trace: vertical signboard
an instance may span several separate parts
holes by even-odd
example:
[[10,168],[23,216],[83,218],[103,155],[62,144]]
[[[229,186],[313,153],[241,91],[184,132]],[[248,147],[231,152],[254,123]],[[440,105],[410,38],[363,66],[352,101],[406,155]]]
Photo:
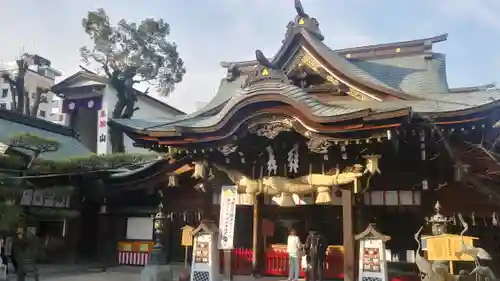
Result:
[[99,155],[103,154],[107,154],[108,142],[108,127],[107,123],[108,119],[106,108],[107,107],[103,105],[101,109],[97,111],[98,116],[97,133],[97,149],[96,153]]
[[365,231],[355,236],[355,240],[359,242],[359,261],[358,281],[385,281],[389,280],[388,277],[387,267],[386,250],[385,246],[386,242],[390,240],[390,237],[382,234],[377,231],[371,223]]
[[237,191],[237,187],[233,185],[234,186],[222,186],[221,191],[220,213],[219,226],[219,239],[218,243],[219,249],[226,250],[233,249],[234,235],[235,218],[236,212],[236,202],[238,195]]

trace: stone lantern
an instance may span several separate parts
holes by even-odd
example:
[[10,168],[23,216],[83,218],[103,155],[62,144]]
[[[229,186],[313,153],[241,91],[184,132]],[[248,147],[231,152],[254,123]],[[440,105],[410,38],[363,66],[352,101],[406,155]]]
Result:
[[166,218],[163,209],[163,204],[159,203],[158,212],[152,217],[154,225],[155,240],[155,244],[150,255],[149,261],[144,268],[141,274],[140,281],[172,281],[173,279],[172,271],[170,267],[167,263],[167,261],[164,247],[161,241],[161,237],[165,230],[165,220]]
[[454,219],[443,216],[440,212],[441,208],[439,201],[437,201],[434,207],[435,213],[434,215],[429,218],[426,218],[427,223],[430,223],[432,227],[432,235],[441,235],[447,233],[447,227],[448,223],[452,222],[453,220]]
[[162,265],[167,263],[164,251],[164,247],[161,241],[161,236],[164,231],[165,217],[163,210],[163,205],[164,204],[160,203],[158,208],[158,212],[154,215],[153,219],[154,223],[155,243],[149,259],[149,264],[153,264]]

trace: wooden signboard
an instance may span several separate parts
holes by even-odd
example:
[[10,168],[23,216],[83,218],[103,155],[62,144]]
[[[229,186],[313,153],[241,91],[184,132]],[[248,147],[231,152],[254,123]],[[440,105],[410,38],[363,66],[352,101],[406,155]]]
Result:
[[193,241],[192,232],[194,229],[194,228],[188,225],[185,226],[181,228],[182,232],[181,237],[181,245],[184,246],[191,246],[193,245]]
[[[457,254],[461,248],[462,238],[460,235],[446,234],[443,235],[423,237],[422,236],[422,240],[426,240],[427,248],[427,256],[428,260],[433,261],[473,261],[473,258],[471,256],[463,254]],[[463,236],[463,240],[466,245],[473,246],[473,241],[479,238],[477,237]]]

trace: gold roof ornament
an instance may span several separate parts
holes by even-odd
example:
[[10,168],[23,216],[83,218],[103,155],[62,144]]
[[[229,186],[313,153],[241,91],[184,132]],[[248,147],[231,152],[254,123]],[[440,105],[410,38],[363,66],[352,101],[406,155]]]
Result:
[[316,36],[320,40],[324,40],[324,37],[321,32],[319,27],[319,23],[316,18],[310,16],[305,12],[300,0],[295,0],[295,4],[294,4],[297,14],[294,21],[289,22],[287,26],[287,31],[286,36],[288,37],[297,32],[298,30],[303,29],[307,30],[311,34]]
[[255,52],[258,65],[255,66],[256,69],[248,77],[242,88],[246,88],[254,85],[258,83],[265,83],[270,81],[276,83],[276,82],[286,84],[291,84],[288,78],[282,70],[278,67],[269,61],[265,56],[260,50],[256,50]]

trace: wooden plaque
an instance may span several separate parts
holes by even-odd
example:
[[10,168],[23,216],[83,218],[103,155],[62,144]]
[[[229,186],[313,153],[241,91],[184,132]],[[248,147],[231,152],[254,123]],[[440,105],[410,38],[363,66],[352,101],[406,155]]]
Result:
[[[463,254],[456,254],[460,252],[462,240],[461,236],[457,235],[445,234],[444,235],[434,236],[429,236],[421,239],[426,240],[427,244],[427,254],[428,260],[433,261],[473,261],[473,258],[471,256]],[[468,236],[463,236],[463,240],[465,244],[473,246],[473,240],[477,239],[479,238]]]
[[188,225],[185,226],[181,228],[182,232],[181,237],[181,245],[184,246],[192,246],[193,244],[193,240],[192,233],[194,229],[194,228]]

